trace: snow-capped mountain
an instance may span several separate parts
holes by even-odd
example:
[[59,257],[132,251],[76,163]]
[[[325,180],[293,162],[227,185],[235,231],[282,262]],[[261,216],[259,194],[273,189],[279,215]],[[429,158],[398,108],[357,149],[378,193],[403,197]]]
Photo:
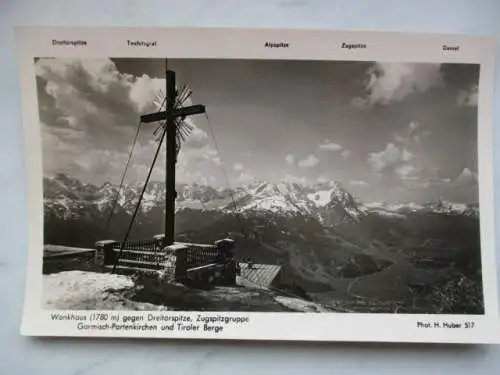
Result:
[[478,175],[467,168],[464,168],[458,176],[448,184],[444,185],[441,193],[445,198],[445,200],[452,202],[460,202],[467,201],[471,197],[475,197],[476,201],[478,198]]
[[[205,243],[230,236],[238,242],[237,255],[240,259],[252,259],[255,263],[284,265],[288,282],[316,298],[330,300],[331,293],[344,294],[351,300],[353,293],[378,300],[385,289],[391,294],[396,290],[400,290],[424,284],[435,285],[435,275],[457,266],[471,274],[480,268],[478,219],[476,206],[459,204],[446,200],[415,204],[361,203],[336,181],[307,186],[286,181],[278,183],[261,182],[232,190],[218,189],[200,184],[177,185],[175,235],[178,241]],[[91,248],[102,239],[122,240],[131,222],[131,216],[142,188],[140,185],[126,185],[119,195],[112,220],[108,220],[117,195],[117,187],[110,184],[98,186],[82,183],[63,174],[44,180],[45,213],[44,242],[51,244]],[[154,182],[147,186],[139,215],[135,219],[130,239],[150,239],[163,231],[165,184]],[[235,210],[243,214],[234,215]],[[385,311],[395,311],[393,307]]]
[[460,174],[453,183],[456,185],[464,185],[468,186],[472,183],[477,183],[478,178],[477,174],[476,174],[469,169],[468,168],[464,168]]
[[[341,212],[341,216],[355,219],[364,213],[359,209],[354,198],[337,183],[325,184],[310,187],[306,187],[290,182],[283,182],[275,184],[267,182],[261,182],[233,190],[225,189],[216,189],[210,186],[198,184],[182,185],[177,186],[177,200],[176,205],[178,210],[189,208],[194,209],[232,211],[244,212],[249,211],[264,211],[283,214],[319,215],[329,210]],[[106,183],[99,187],[82,183],[63,174],[44,179],[44,192],[46,208],[66,217],[73,211],[83,208],[91,207],[101,212],[111,209],[118,193],[118,187]],[[146,188],[141,204],[141,212],[147,212],[164,204],[165,190],[164,184],[159,182],[151,182]],[[142,187],[137,185],[129,185],[124,187],[118,195],[117,206],[127,212],[132,213],[138,201]]]
[[322,222],[326,222],[328,224],[333,224],[339,221],[359,221],[365,214],[362,208],[362,204],[355,199],[353,195],[352,195],[343,188],[339,182],[334,181],[334,182],[325,183],[318,186],[321,190],[316,190],[313,194],[314,198],[319,198],[313,200],[320,210],[321,212],[320,218]]
[[[420,211],[430,211],[438,213],[463,214],[477,214],[477,207],[441,200],[420,205],[412,203],[398,205],[382,203],[362,204],[336,181],[320,183],[310,186],[304,186],[294,182],[284,181],[279,183],[259,182],[235,189],[219,189],[201,184],[181,184],[176,187],[177,193],[176,209],[213,210],[223,212],[261,212],[292,216],[298,215],[314,217],[327,226],[345,222],[357,222],[370,213],[385,215],[400,215]],[[53,177],[44,179],[45,214],[67,219],[73,217],[79,218],[101,216],[111,212],[116,199],[115,212],[122,212],[130,215],[134,211],[142,189],[141,185],[127,185],[118,193],[118,187],[108,183],[98,186],[83,183],[62,173]],[[165,186],[162,182],[151,182],[145,190],[140,209],[144,213],[164,208]],[[475,175],[464,170],[457,180],[457,184],[468,186]]]
[[387,216],[401,217],[405,214],[418,212],[423,213],[434,213],[456,215],[477,215],[479,210],[478,204],[468,204],[451,202],[449,201],[440,199],[436,201],[430,201],[423,204],[410,203],[402,204],[389,204],[385,202],[374,202],[364,205],[365,212],[379,213],[379,214]]
[[294,183],[286,182],[275,184],[267,182],[260,182],[241,189],[237,192],[237,198],[234,203],[235,207],[232,204],[225,209],[235,209],[241,211],[268,211],[278,213],[311,214],[313,206],[307,197],[307,192],[299,185]]

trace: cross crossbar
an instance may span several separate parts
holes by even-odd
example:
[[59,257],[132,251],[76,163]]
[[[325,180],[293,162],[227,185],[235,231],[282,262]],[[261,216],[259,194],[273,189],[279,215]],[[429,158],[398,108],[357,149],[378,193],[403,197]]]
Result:
[[[183,117],[205,113],[205,105],[191,105],[193,106],[182,107],[184,108],[175,109],[172,113],[172,118]],[[141,116],[141,121],[144,123],[148,123],[157,122],[161,120],[166,120],[168,116],[166,111],[148,114]]]

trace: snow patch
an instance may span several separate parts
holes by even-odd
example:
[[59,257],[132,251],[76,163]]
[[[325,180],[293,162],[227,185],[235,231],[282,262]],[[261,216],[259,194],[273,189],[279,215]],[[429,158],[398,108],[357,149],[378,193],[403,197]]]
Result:
[[156,306],[148,303],[144,303],[128,300],[120,294],[120,290],[131,288],[135,285],[133,281],[129,276],[79,271],[68,271],[43,276],[43,307],[47,309],[63,310],[65,309],[82,310],[136,310],[143,311],[166,310],[165,306]]
[[246,206],[242,207],[242,210],[264,210],[274,212],[288,211],[295,212],[300,212],[300,209],[289,202],[285,197],[279,196],[275,196],[271,197],[266,197],[261,199],[255,200]]
[[396,218],[403,219],[407,217],[403,214],[398,213],[387,210],[381,209],[371,209],[370,212],[375,213],[381,216],[384,216],[390,218]]
[[315,303],[296,298],[280,296],[275,296],[274,300],[284,306],[293,310],[304,312],[328,312],[331,310],[326,309],[319,305]]
[[330,202],[332,190],[321,190],[314,193],[310,193],[306,196],[317,206],[315,207],[322,207],[329,203]]

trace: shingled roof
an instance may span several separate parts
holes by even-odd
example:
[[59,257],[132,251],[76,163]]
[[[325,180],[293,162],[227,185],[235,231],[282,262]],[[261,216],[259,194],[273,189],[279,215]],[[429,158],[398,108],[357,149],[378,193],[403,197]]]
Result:
[[271,285],[278,275],[281,269],[281,265],[261,264],[252,264],[250,269],[248,263],[241,263],[240,261],[241,274],[240,276],[250,282],[266,288],[270,287]]

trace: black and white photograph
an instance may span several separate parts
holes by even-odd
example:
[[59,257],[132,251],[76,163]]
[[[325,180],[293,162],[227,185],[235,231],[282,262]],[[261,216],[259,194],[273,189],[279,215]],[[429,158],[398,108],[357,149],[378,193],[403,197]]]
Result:
[[163,28],[41,28],[19,30],[20,71],[28,218],[26,285],[21,333],[28,336],[167,338],[176,339],[461,343],[498,343],[500,330],[495,251],[492,96],[494,43],[487,37],[334,30],[272,30]]
[[36,85],[42,143],[44,223],[43,282],[43,308],[59,310],[144,310],[341,313],[439,314],[484,315],[478,176],[478,96],[480,69],[479,64],[449,63],[225,59],[116,58],[35,58]]

